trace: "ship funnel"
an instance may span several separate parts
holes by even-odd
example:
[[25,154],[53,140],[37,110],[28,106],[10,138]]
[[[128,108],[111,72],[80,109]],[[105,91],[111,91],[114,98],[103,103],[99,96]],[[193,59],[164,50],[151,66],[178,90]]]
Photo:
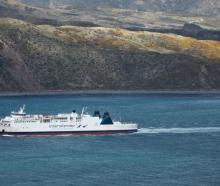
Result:
[[102,119],[101,124],[102,125],[106,125],[113,124],[113,122],[108,112],[105,112]]
[[99,117],[100,119],[101,116],[99,111],[94,111],[93,117],[94,116],[95,117]]

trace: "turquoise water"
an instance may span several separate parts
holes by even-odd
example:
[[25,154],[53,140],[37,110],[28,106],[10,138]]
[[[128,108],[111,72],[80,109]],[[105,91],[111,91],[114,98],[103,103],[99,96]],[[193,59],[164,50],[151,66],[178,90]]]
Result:
[[32,137],[0,137],[0,185],[5,186],[36,186],[40,185],[59,186],[71,185],[75,186],[93,186],[116,185],[120,186],[135,185],[147,185],[152,186],[165,185],[174,186],[178,185],[191,186],[220,186],[220,96],[215,95],[110,95],[108,96],[40,96],[18,97],[0,97],[0,117],[8,115],[10,111],[18,109],[22,104],[26,104],[27,108],[27,112],[35,114],[53,114],[59,112],[70,112],[74,109],[81,111],[83,106],[87,106],[89,114],[96,110],[105,111],[109,111],[112,117],[124,121],[131,121],[139,124],[140,131],[136,134],[107,136]]

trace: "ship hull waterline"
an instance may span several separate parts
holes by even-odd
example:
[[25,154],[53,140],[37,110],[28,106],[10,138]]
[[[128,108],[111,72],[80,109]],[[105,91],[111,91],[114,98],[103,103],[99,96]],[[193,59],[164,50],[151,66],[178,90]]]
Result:
[[110,135],[121,134],[125,134],[134,133],[138,131],[137,129],[132,129],[130,130],[115,130],[109,131],[111,130],[101,131],[52,131],[28,132],[10,132],[4,131],[6,132],[0,132],[0,136],[8,136],[6,135],[13,136],[63,136],[67,135],[74,136],[93,135]]

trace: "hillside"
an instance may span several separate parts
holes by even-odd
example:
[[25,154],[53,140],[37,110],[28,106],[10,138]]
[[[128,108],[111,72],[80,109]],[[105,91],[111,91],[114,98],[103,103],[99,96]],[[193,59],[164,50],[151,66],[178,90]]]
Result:
[[[204,29],[209,29],[213,30],[220,29],[220,20],[214,16],[204,16],[201,9],[201,14],[188,13],[183,11],[171,12],[169,10],[159,11],[154,11],[153,5],[152,8],[148,2],[147,5],[151,8],[147,8],[143,11],[134,8],[120,8],[120,6],[112,6],[110,2],[114,2],[109,0],[103,1],[98,0],[93,3],[85,3],[88,1],[67,1],[51,0],[52,4],[47,1],[28,1],[4,0],[0,2],[0,16],[3,17],[20,19],[35,24],[48,24],[56,26],[66,25],[89,26],[118,27],[122,28],[147,30],[148,29],[180,29],[186,24],[195,24],[200,26]],[[219,9],[220,6],[216,5],[215,7],[211,7],[211,9]],[[208,3],[208,7],[215,5],[214,1],[213,3]],[[159,5],[166,4],[164,0],[164,3],[158,3]],[[157,3],[153,3],[156,7]],[[25,4],[20,2],[26,2]]]
[[61,26],[57,27],[46,25],[36,25],[13,19],[0,19],[0,59],[1,65],[0,84],[1,90],[15,90],[19,91],[28,90],[68,90],[91,89],[136,89],[138,90],[145,89],[220,89],[220,42],[199,40],[187,37],[178,36],[173,34],[166,34],[146,32],[134,32],[122,29],[95,27]]
[[189,2],[185,0],[113,0],[79,0],[0,0],[0,91],[23,91],[54,90],[86,90],[90,89],[107,90],[151,90],[176,89],[185,90],[220,89],[220,27],[219,10],[220,6],[218,0],[194,0]]
[[218,0],[162,0],[21,0],[19,1],[32,6],[44,7],[53,8],[66,8],[70,9],[74,7],[80,8],[95,9],[98,7],[103,8],[114,8],[127,9],[143,11],[151,11],[153,12],[158,11],[162,12],[190,14],[196,15],[211,16],[219,17],[220,15],[219,13],[220,3]]

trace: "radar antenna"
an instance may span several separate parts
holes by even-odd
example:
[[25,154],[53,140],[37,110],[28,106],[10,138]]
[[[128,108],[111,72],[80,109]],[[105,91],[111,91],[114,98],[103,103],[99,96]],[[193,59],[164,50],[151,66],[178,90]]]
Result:
[[87,107],[83,107],[82,109],[81,116],[82,117],[84,113],[87,109]]
[[21,114],[25,113],[26,104],[25,106],[25,104],[20,108],[19,113]]

